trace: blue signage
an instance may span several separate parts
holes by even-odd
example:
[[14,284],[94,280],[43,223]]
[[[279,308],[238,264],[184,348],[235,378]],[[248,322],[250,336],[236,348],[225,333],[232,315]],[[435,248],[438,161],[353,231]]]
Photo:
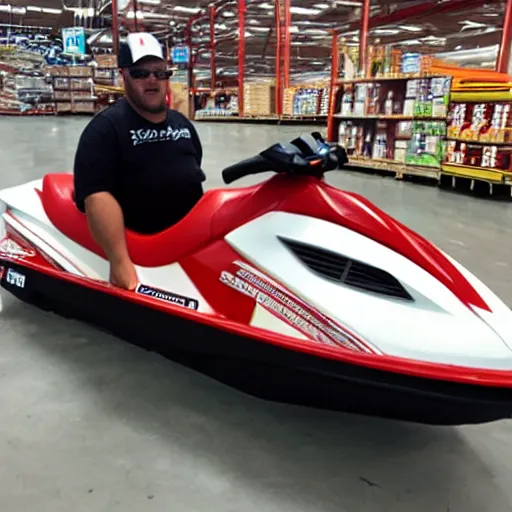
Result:
[[175,64],[179,64],[188,63],[189,61],[189,48],[186,46],[174,46],[171,50],[171,54],[172,62]]
[[84,27],[72,27],[70,28],[63,28],[62,33],[63,49],[64,53],[78,55],[84,55],[86,52],[86,47],[85,32]]

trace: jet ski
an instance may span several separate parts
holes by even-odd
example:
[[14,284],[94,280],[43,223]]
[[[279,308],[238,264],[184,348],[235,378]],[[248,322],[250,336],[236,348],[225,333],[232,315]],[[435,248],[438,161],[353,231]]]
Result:
[[109,263],[89,232],[86,217],[74,206],[72,174],[46,174],[42,179],[0,191],[0,287],[21,300],[63,317],[87,322],[126,341],[160,353],[224,383],[259,398],[317,408],[438,425],[478,424],[511,417],[512,407],[512,312],[491,290],[453,258],[361,196],[327,184],[324,173],[342,169],[348,158],[342,148],[330,146],[316,131],[285,143],[277,143],[258,154],[221,171],[226,185],[246,176],[272,172],[256,184],[208,190],[190,213],[177,224],[152,236],[126,230],[127,244],[141,281],[133,292],[109,285]]

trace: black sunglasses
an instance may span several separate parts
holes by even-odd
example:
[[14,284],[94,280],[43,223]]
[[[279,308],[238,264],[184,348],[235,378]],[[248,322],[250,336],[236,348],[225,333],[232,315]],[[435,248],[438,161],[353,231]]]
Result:
[[130,76],[135,79],[147,79],[152,73],[156,79],[161,80],[168,80],[173,74],[173,70],[160,70],[152,71],[144,69],[136,68],[129,69]]

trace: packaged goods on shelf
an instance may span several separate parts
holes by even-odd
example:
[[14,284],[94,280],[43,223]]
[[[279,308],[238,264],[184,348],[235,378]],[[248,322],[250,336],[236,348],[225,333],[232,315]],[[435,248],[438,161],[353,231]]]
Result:
[[200,106],[195,111],[195,118],[199,119],[224,117],[233,117],[238,116],[239,112],[238,101],[238,91],[235,89],[223,89],[207,92],[209,93],[203,93],[198,97],[194,98],[198,101],[197,106]]
[[498,103],[491,102],[487,103],[451,103],[447,133],[448,137],[445,160],[445,164],[453,164],[462,166],[489,169],[504,172],[512,172],[512,128],[511,103]]
[[276,109],[275,86],[267,83],[251,83],[247,84],[244,84],[244,113],[248,116],[252,116],[269,117],[275,115]]
[[22,113],[52,113],[55,109],[52,86],[46,83],[44,77],[27,74],[11,74],[3,77],[0,93],[0,108],[3,112]]
[[329,109],[329,87],[301,86],[295,86],[284,89],[283,106],[283,115],[290,117],[304,117],[327,116]]
[[94,56],[95,63],[96,62],[99,67],[117,69],[117,56],[114,54],[98,54]]
[[512,134],[511,103],[453,103],[451,106],[447,131],[448,137],[460,139],[464,141],[477,142],[512,143]]
[[342,82],[336,101],[338,128],[338,143],[346,148],[349,156],[353,159],[365,159],[369,161],[386,161],[419,167],[440,169],[446,146],[446,120],[449,101],[451,77],[419,77],[406,79],[386,80],[372,79]]
[[284,88],[283,103],[283,115],[291,117],[293,116],[294,104],[294,99],[296,88],[294,87]]
[[239,110],[238,95],[231,94],[230,97],[228,106],[228,110],[234,113],[238,114]]

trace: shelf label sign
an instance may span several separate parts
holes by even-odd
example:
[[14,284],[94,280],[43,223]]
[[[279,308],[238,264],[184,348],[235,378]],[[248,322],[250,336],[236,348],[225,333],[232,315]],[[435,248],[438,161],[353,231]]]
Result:
[[63,47],[64,53],[78,55],[84,55],[86,52],[86,48],[85,31],[84,27],[71,27],[69,28],[63,28],[62,33]]

